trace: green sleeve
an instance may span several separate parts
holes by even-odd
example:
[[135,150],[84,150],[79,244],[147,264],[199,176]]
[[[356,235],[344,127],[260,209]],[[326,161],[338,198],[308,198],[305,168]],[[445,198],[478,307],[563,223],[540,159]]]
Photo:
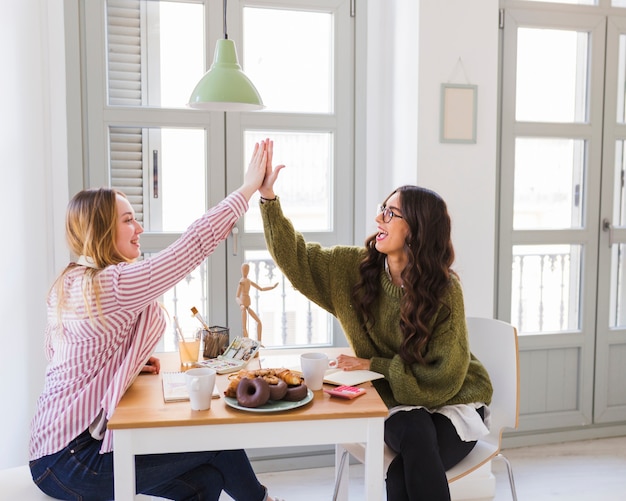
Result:
[[[261,204],[261,213],[263,220],[265,238],[268,250],[275,262],[291,283],[293,287],[322,308],[336,316],[336,306],[334,298],[339,297],[344,298],[349,288],[350,284],[345,272],[345,267],[354,267],[354,255],[358,252],[357,248],[337,246],[325,248],[317,243],[306,243],[301,233],[297,232],[290,221],[283,214],[279,200],[265,202]],[[342,274],[337,271],[344,267]]]

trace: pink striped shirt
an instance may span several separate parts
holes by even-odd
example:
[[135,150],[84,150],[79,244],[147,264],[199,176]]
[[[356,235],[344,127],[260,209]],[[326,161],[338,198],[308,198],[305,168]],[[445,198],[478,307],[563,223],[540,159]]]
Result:
[[[248,208],[247,200],[240,192],[234,192],[192,224],[178,240],[155,256],[142,261],[108,266],[97,275],[100,285],[100,312],[94,300],[90,300],[91,320],[83,296],[82,283],[85,267],[77,265],[63,277],[68,302],[62,316],[62,325],[58,324],[56,290],[52,289],[48,299],[48,317],[45,335],[45,348],[48,361],[43,392],[39,398],[31,427],[30,460],[58,452],[74,438],[87,429],[102,411],[108,421],[125,391],[152,353],[166,326],[163,312],[156,299],[180,281],[203,261],[229,233],[236,222]],[[112,451],[112,434],[106,430],[101,448],[101,453]]]

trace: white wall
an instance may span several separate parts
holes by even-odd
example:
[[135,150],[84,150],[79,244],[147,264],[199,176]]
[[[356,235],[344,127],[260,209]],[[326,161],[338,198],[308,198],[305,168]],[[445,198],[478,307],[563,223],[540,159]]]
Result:
[[2,195],[0,199],[3,240],[0,257],[0,316],[3,320],[0,334],[0,397],[2,404],[0,415],[0,468],[26,463],[29,426],[36,398],[41,390],[44,372],[43,337],[45,322],[45,295],[56,272],[55,258],[64,246],[57,238],[64,232],[54,214],[64,210],[67,198],[67,174],[65,158],[64,83],[62,7],[62,0],[0,0],[0,65],[3,69],[0,82],[0,151],[2,178]]
[[[492,316],[494,311],[496,217],[498,58],[498,0],[482,0],[478,2],[463,0],[420,0],[420,36],[421,46],[419,62],[419,130],[418,181],[440,193],[447,202],[453,219],[453,239],[457,256],[456,269],[464,283],[467,314],[477,316]],[[478,85],[477,125],[477,144],[439,143],[440,83],[469,83]]]
[[[399,184],[418,183],[436,190],[447,200],[453,218],[457,263],[465,288],[468,314],[491,316],[493,309],[494,246],[495,236],[497,49],[497,0],[470,2],[463,0],[368,0],[367,108],[364,152],[357,157],[366,162],[365,196],[368,206],[362,211],[374,215],[370,203],[380,200]],[[0,80],[0,166],[3,184],[0,199],[4,237],[0,258],[0,310],[3,320],[0,341],[0,394],[3,410],[0,414],[0,468],[23,464],[27,459],[29,422],[43,381],[44,359],[42,351],[46,292],[68,257],[64,241],[63,217],[67,200],[67,125],[65,121],[65,98],[62,0],[0,0],[0,67],[4,68]],[[478,85],[478,143],[474,145],[439,144],[439,85],[452,77],[460,56],[471,82]],[[362,234],[370,232],[371,218],[364,218]]]
[[[453,240],[457,257],[455,267],[464,285],[467,315],[492,316],[494,311],[496,214],[497,91],[498,45],[498,0],[482,0],[478,2],[463,0],[393,0],[368,0],[368,81],[366,151],[367,171],[365,192],[368,200],[381,200],[400,184],[420,184],[436,191],[447,201],[453,224]],[[477,120],[477,144],[439,143],[440,87],[442,83],[470,83],[478,86]],[[373,230],[371,220],[365,219],[365,235]]]
[[[363,225],[363,232],[357,236],[357,243],[361,242],[376,229],[374,221],[376,204],[382,201],[392,190],[401,184],[417,184],[417,151],[418,135],[417,131],[418,63],[418,3],[413,0],[369,0],[367,4],[367,48],[365,77],[367,82],[365,102],[366,131],[356,133],[365,135],[365,144],[358,146],[366,151],[362,161],[366,163],[365,190],[363,218],[358,223]],[[357,128],[363,125],[357,120]]]

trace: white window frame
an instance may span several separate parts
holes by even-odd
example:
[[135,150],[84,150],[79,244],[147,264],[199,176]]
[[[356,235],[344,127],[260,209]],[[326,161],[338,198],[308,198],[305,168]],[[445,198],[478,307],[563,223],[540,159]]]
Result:
[[[137,108],[107,105],[106,51],[103,30],[105,18],[104,0],[65,0],[78,2],[83,14],[85,45],[81,71],[84,86],[87,90],[83,104],[86,129],[83,148],[86,167],[75,163],[70,166],[71,192],[88,187],[109,186],[108,129],[109,125],[147,128],[160,126],[205,128],[207,136],[208,166],[223,165],[227,157],[229,169],[208,169],[207,182],[210,188],[207,194],[207,207],[212,206],[241,184],[241,178],[230,173],[231,166],[243,164],[242,131],[251,129],[280,130],[332,131],[334,135],[336,176],[333,182],[334,222],[332,231],[305,235],[310,239],[326,245],[354,243],[355,228],[354,117],[354,61],[354,3],[350,0],[249,0],[231,1],[228,5],[228,31],[238,48],[242,47],[241,38],[241,10],[245,5],[308,10],[331,11],[338,14],[335,29],[339,36],[335,43],[339,57],[335,57],[335,112],[327,115],[314,114],[258,113],[199,113],[195,110],[148,107]],[[231,307],[232,269],[240,269],[229,254],[227,246],[220,246],[208,261],[210,291],[206,296],[211,298],[208,310],[214,324],[227,325],[228,321],[237,322],[227,310]],[[222,2],[197,0],[206,4],[205,12],[207,31],[207,68],[211,64],[215,42],[222,37]],[[173,241],[180,234],[151,231],[142,234],[142,248],[144,252],[157,252]],[[336,322],[332,344],[345,345],[345,339]],[[263,237],[260,233],[244,244],[264,247]]]

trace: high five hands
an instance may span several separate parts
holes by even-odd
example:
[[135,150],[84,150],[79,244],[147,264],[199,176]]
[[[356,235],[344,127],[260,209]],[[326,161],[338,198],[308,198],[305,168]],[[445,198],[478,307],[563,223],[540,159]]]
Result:
[[286,166],[282,164],[272,167],[273,159],[273,141],[268,138],[261,142],[265,145],[265,147],[267,152],[266,163],[265,177],[259,190],[260,196],[266,199],[274,199],[276,196],[274,192],[274,184],[278,177],[279,172]]
[[244,181],[242,185],[238,190],[245,196],[248,201],[257,190],[259,190],[260,196],[267,199],[274,199],[275,197],[273,186],[281,169],[285,167],[283,164],[272,168],[273,156],[273,141],[268,138],[255,144],[251,160],[248,168],[244,176]]

